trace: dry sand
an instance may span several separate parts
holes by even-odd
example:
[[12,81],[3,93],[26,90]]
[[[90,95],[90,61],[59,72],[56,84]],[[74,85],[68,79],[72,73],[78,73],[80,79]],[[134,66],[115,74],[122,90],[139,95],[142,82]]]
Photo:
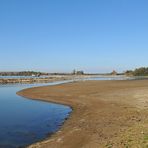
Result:
[[17,93],[20,95],[32,99],[36,99],[68,105],[72,107],[73,111],[69,119],[65,123],[59,131],[50,137],[42,141],[37,143],[30,146],[32,148],[70,148],[148,148],[148,80],[132,80],[130,81],[86,81],[63,84],[55,86],[49,86],[27,89]]

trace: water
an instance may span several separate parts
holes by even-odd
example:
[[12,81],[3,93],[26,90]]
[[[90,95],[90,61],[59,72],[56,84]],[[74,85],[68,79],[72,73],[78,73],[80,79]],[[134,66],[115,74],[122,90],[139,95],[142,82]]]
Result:
[[114,76],[106,77],[108,76],[103,76],[101,77],[94,77],[86,79],[87,80],[131,80],[131,78],[130,77],[118,76]]
[[98,76],[92,76],[84,78],[79,78],[74,80],[81,81],[82,80],[83,81],[94,80],[92,81],[97,80],[95,81],[100,80],[98,81],[105,80],[131,80],[136,79],[134,77],[130,77],[124,76],[120,75],[122,76],[105,76],[101,75],[103,76],[100,75]]
[[[23,85],[18,84],[14,85],[0,85],[0,147],[5,148],[14,148],[31,144],[45,138],[48,135],[53,133],[57,131],[60,127],[60,126],[64,121],[66,117],[70,114],[71,110],[71,108],[67,106],[50,103],[40,101],[30,100],[16,95],[16,92],[22,89],[38,85]],[[59,84],[59,82],[57,83],[52,83],[49,85]]]

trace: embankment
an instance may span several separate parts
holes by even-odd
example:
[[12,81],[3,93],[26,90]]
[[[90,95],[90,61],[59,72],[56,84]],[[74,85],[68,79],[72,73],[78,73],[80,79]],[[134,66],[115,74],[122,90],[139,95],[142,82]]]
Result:
[[132,148],[139,147],[144,147],[147,145],[148,141],[146,138],[148,134],[148,102],[148,80],[133,80],[131,81],[92,81],[78,82],[53,86],[48,86],[28,89],[18,92],[19,95],[32,99],[41,100],[58,103],[69,105],[73,108],[73,112],[70,117],[65,123],[61,129],[51,137],[48,138],[41,142],[36,143],[30,146],[32,148],[39,148],[37,147],[46,148],[99,148],[107,148],[111,147],[116,148],[123,148],[128,147]]

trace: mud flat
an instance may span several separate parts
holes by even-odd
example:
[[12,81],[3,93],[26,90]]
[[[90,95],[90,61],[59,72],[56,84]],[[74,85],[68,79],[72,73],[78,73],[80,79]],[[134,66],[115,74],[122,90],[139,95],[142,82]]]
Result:
[[29,146],[31,148],[69,148],[134,148],[142,148],[148,146],[148,80],[126,80],[124,81],[89,81],[77,82],[65,84],[54,86],[47,86],[27,89],[21,91],[17,93],[20,95],[32,99],[41,100],[63,104],[70,106],[74,109],[69,119],[67,120],[59,131],[46,139],[42,141]]

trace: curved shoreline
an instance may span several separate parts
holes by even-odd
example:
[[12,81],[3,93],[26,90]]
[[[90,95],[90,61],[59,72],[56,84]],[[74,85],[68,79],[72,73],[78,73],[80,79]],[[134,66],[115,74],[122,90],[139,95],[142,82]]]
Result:
[[[28,147],[32,148],[36,147],[67,148],[91,147],[95,148],[100,147],[107,147],[107,145],[111,144],[117,147],[123,147],[127,139],[124,141],[124,138],[122,137],[123,133],[127,132],[130,128],[135,129],[134,126],[141,124],[147,119],[143,118],[147,115],[147,112],[143,112],[145,109],[141,102],[137,102],[139,98],[135,99],[135,95],[139,90],[144,92],[139,96],[143,98],[142,94],[145,93],[148,88],[147,80],[135,80],[133,81],[92,81],[78,82],[67,84],[62,84],[54,86],[46,86],[26,89],[16,93],[26,98],[44,101],[56,103],[70,106],[73,110],[68,120],[64,124],[61,129],[54,134],[50,137],[40,142],[38,142]],[[133,115],[136,120],[133,120]],[[136,135],[140,135],[137,132]],[[132,145],[136,145],[134,142]],[[123,141],[121,144],[120,141]]]

